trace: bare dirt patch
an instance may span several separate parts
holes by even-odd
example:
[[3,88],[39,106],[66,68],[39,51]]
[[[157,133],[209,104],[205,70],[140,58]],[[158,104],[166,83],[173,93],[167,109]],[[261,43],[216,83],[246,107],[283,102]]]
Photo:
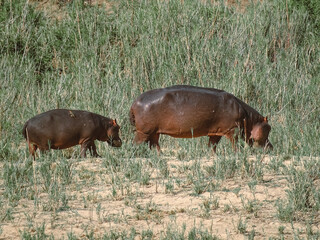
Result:
[[[66,17],[66,4],[71,2],[73,0],[30,0],[30,3],[35,5],[37,10],[44,12],[47,16],[54,19],[61,20]],[[98,6],[105,9],[108,13],[111,9],[114,3],[110,1],[104,0],[87,0],[83,2],[85,3],[83,4],[90,6]]]
[[[145,185],[134,181],[122,182],[124,187],[115,189],[114,180],[116,173],[107,171],[102,166],[103,159],[88,158],[80,161],[72,159],[75,180],[66,190],[68,202],[65,208],[55,206],[45,193],[39,194],[39,200],[36,205],[34,200],[21,199],[14,209],[10,220],[4,220],[1,224],[2,232],[0,239],[18,239],[23,231],[36,232],[38,227],[44,226],[46,235],[52,235],[57,239],[67,238],[70,233],[80,238],[86,238],[90,232],[96,239],[109,232],[130,232],[133,227],[136,231],[136,239],[141,239],[142,233],[148,231],[152,231],[154,239],[164,237],[169,228],[179,230],[185,229],[187,234],[193,228],[202,229],[221,239],[241,239],[254,233],[255,239],[264,239],[268,237],[279,237],[279,230],[285,239],[292,239],[295,233],[299,230],[299,236],[306,237],[306,227],[304,221],[296,221],[292,223],[281,222],[277,217],[276,201],[286,197],[287,182],[284,175],[265,174],[262,180],[256,183],[253,189],[250,185],[251,180],[238,177],[219,181],[213,180],[205,182],[216,186],[215,190],[206,188],[202,193],[196,194],[193,186],[184,170],[196,162],[192,161],[185,162],[172,158],[162,160],[167,162],[170,177],[166,178],[162,177],[158,170],[150,168],[150,179]],[[201,166],[210,167],[215,159],[201,159]],[[312,227],[315,232],[319,230],[320,216]],[[146,159],[128,159],[128,161],[149,161]],[[170,180],[175,180],[171,182],[172,188],[168,187]],[[4,191],[2,181],[0,192]]]

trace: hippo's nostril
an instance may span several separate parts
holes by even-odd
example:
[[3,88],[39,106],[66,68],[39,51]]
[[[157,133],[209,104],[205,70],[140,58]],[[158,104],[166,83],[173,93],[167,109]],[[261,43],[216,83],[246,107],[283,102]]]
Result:
[[122,141],[120,140],[113,140],[112,142],[112,146],[115,147],[121,147],[122,145]]

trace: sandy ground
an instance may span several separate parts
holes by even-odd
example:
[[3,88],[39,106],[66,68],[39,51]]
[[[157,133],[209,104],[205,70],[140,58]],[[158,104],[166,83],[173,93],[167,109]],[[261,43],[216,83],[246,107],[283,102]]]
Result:
[[[175,159],[166,159],[169,169],[171,179],[178,179],[180,183],[175,182],[172,192],[167,190],[166,183],[169,178],[161,178],[157,170],[153,170],[148,185],[142,185],[135,182],[128,182],[122,190],[118,190],[117,194],[113,194],[112,185],[112,178],[115,174],[101,171],[102,159],[90,158],[74,162],[74,170],[80,174],[85,170],[91,172],[93,184],[71,184],[66,191],[68,198],[68,208],[64,209],[46,210],[45,206],[50,205],[47,194],[40,194],[37,207],[33,200],[21,199],[13,211],[13,219],[0,222],[2,232],[0,239],[18,239],[23,231],[32,233],[45,222],[45,234],[52,235],[57,239],[67,238],[67,234],[72,232],[77,237],[86,239],[86,233],[93,233],[95,238],[101,237],[112,230],[116,232],[124,231],[129,234],[131,228],[135,228],[137,234],[135,239],[141,239],[141,234],[150,229],[153,234],[153,239],[164,237],[169,228],[180,232],[185,224],[186,234],[194,227],[205,230],[220,239],[246,239],[253,230],[255,234],[254,239],[265,239],[271,237],[279,237],[279,229],[284,227],[283,235],[284,239],[292,239],[298,230],[301,238],[306,236],[306,224],[302,221],[296,221],[292,223],[281,222],[277,217],[277,211],[275,204],[278,199],[284,199],[286,195],[287,182],[284,175],[277,175],[265,174],[262,180],[258,182],[254,189],[250,189],[248,184],[250,179],[244,179],[239,177],[218,181],[214,180],[206,183],[218,185],[217,190],[196,195],[183,170],[195,162],[191,161],[186,162]],[[320,230],[320,216],[312,226],[315,233]],[[201,166],[211,166],[213,159],[202,159]],[[239,222],[245,223],[245,228],[241,233],[238,226]],[[252,211],[246,207],[250,201],[255,203]],[[3,181],[0,186],[0,193],[4,191]],[[128,161],[135,161],[138,159],[132,159]]]
[[[64,8],[64,4],[65,4],[72,1],[70,0],[30,0],[30,4],[31,3],[35,5],[37,10],[44,12],[47,16],[53,19],[61,20],[66,17],[66,12]],[[89,5],[96,6],[96,5],[103,8],[108,12],[110,12],[112,7],[113,3],[109,3],[112,1],[100,0],[88,0],[84,1],[84,4]],[[58,3],[61,2],[60,4]]]

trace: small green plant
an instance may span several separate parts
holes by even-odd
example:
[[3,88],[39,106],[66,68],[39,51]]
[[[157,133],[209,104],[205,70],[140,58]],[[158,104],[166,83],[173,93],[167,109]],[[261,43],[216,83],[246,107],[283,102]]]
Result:
[[210,212],[211,210],[215,210],[219,208],[219,202],[218,198],[214,198],[212,199],[205,199],[200,206],[200,207],[203,211],[203,217],[207,217],[206,218],[210,216]]
[[284,233],[285,227],[283,226],[279,226],[278,229],[278,231],[280,235],[284,235]]
[[207,231],[208,230],[203,231],[201,228],[199,229],[195,227],[191,229],[188,234],[188,239],[191,240],[201,239],[216,240],[217,238],[218,237],[214,236]]
[[249,188],[252,193],[255,199],[256,186],[258,182],[256,181],[258,180],[253,180],[249,182],[248,183]]
[[234,177],[238,169],[236,158],[236,157],[231,154],[230,155],[228,154],[229,155],[224,155],[224,157],[219,156],[214,163],[213,168],[213,170],[217,179],[225,179]]
[[153,231],[149,229],[147,230],[143,230],[141,234],[141,239],[146,240],[151,240],[153,236]]
[[228,212],[232,211],[232,207],[228,204],[225,204],[223,208],[223,212]]
[[97,207],[96,208],[96,213],[98,217],[100,223],[101,222],[102,222],[101,212],[102,208],[101,207],[101,203],[98,203]]
[[158,169],[159,167],[160,173],[161,173],[164,178],[165,176],[165,178],[169,176],[169,169],[166,161],[164,160],[160,160],[159,163]]
[[300,210],[304,210],[308,208],[312,208],[311,201],[310,203],[312,196],[312,190],[314,187],[313,183],[313,179],[312,179],[307,175],[308,173],[304,171],[298,171],[293,168],[290,170],[290,175],[288,176],[289,188],[287,191],[288,198],[294,205],[295,209]]
[[183,239],[185,238],[186,226],[184,223],[181,228],[173,224],[171,224],[166,227],[165,232],[160,235],[160,239]]
[[281,200],[278,200],[276,204],[277,212],[277,217],[281,220],[287,222],[292,222],[295,218],[295,211],[293,206],[292,203],[288,202],[285,202]]
[[61,205],[59,209],[60,211],[64,211],[70,208],[68,205],[68,202],[69,200],[66,194],[64,193],[62,193],[61,195],[60,202],[61,200]]
[[142,185],[149,185],[150,183],[150,173],[149,173],[145,171],[144,171],[141,177],[141,181],[140,179]]
[[237,229],[239,233],[244,234],[247,232],[247,222],[242,220],[241,216],[240,218],[237,225]]
[[[253,178],[255,180],[261,181],[263,177],[264,173],[264,166],[263,161],[264,157],[263,153],[262,155],[258,153],[256,154],[256,158],[255,160],[251,159],[248,158],[248,150],[242,154],[240,155],[242,162],[242,167],[246,176]],[[244,175],[243,172],[242,175]]]
[[20,229],[20,235],[21,239],[27,240],[38,239],[48,239],[53,240],[54,238],[55,237],[51,234],[52,235],[47,235],[45,232],[45,224],[43,223],[40,227],[36,227],[31,232],[27,229],[26,229],[22,231]]
[[207,186],[207,183],[203,182],[201,178],[200,180],[194,180],[193,183],[193,192],[195,195],[199,195],[205,192],[207,188],[208,184]]
[[72,232],[68,232],[67,235],[67,239],[70,240],[78,240],[77,236]]
[[255,217],[256,215],[257,217],[257,213],[259,209],[260,205],[258,201],[256,200],[251,200],[247,199],[247,201],[245,198],[241,197],[241,199],[242,205],[246,212],[249,213],[253,213]]
[[58,163],[56,167],[57,169],[57,174],[60,179],[61,179],[62,183],[67,185],[71,183],[73,178],[73,174],[72,163],[73,165],[72,161],[68,160],[69,159],[62,158],[60,162]]
[[89,232],[87,227],[85,230],[85,233],[86,239],[93,240],[95,239],[94,234],[94,230],[90,229]]
[[280,172],[284,167],[285,169],[285,165],[283,163],[284,159],[283,161],[282,158],[276,157],[270,157],[270,161],[267,166],[268,169],[275,173],[280,173]]
[[315,232],[314,233],[313,227],[313,223],[308,221],[307,226],[306,224],[306,228],[307,238],[310,239],[320,239],[320,232],[319,230]]
[[3,221],[5,220],[9,220],[9,221],[14,219],[13,214],[13,209],[11,208],[7,208],[4,215],[1,220]]
[[249,232],[248,236],[248,240],[254,240],[254,239],[256,235],[256,231],[253,229]]
[[173,193],[174,187],[174,183],[172,179],[169,179],[165,184],[165,192],[168,193],[168,192]]
[[142,174],[143,164],[141,160],[132,160],[128,161],[128,166],[125,167],[126,173],[125,171],[125,176],[130,180],[136,180],[140,179],[140,178]]

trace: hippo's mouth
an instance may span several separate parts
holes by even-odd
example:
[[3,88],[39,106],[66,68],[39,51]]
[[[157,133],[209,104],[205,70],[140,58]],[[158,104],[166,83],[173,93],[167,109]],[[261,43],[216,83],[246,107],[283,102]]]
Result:
[[122,146],[122,142],[119,138],[119,140],[112,139],[114,140],[109,141],[111,142],[108,141],[109,144],[113,147],[121,147]]
[[268,150],[273,150],[273,145],[269,142],[271,141],[267,140],[263,143],[259,143],[261,142],[256,141],[253,143],[253,147],[257,148],[260,147],[261,147],[265,150],[270,151]]
[[267,140],[264,148],[266,150],[273,150],[273,146],[269,140]]

